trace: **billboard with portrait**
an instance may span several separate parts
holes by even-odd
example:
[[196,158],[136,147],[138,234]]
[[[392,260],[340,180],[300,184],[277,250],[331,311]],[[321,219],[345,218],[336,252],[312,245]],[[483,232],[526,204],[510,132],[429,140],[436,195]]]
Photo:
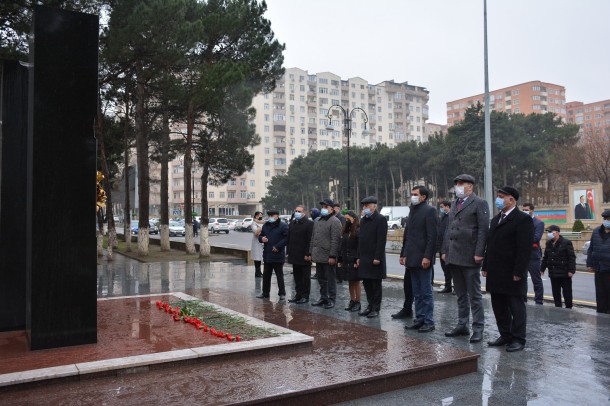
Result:
[[595,188],[587,188],[585,189],[573,189],[574,214],[574,220],[595,220]]

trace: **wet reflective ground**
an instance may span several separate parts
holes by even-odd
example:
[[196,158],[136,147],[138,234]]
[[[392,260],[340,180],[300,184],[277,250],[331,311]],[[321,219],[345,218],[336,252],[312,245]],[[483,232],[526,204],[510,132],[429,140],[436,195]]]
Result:
[[[595,405],[610,404],[610,315],[597,315],[593,309],[580,308],[571,310],[555,308],[548,304],[541,306],[528,303],[528,341],[524,351],[510,354],[501,349],[487,347],[485,341],[497,338],[497,331],[488,296],[484,300],[486,312],[486,330],[483,343],[469,344],[467,337],[445,338],[443,332],[453,327],[457,311],[455,296],[435,293],[435,314],[437,330],[429,334],[407,331],[402,327],[411,321],[393,321],[390,315],[399,309],[402,303],[402,282],[384,282],[384,294],[381,315],[378,319],[363,318],[343,310],[343,306],[349,299],[346,282],[338,286],[338,299],[336,309],[326,310],[308,305],[269,304],[289,321],[292,308],[306,309],[314,315],[318,313],[353,323],[358,323],[394,334],[400,334],[429,341],[432,346],[439,343],[447,344],[480,354],[479,372],[355,401],[348,404],[371,405],[405,404],[405,399],[417,399],[416,404],[501,405],[522,405],[526,404],[549,405],[566,404]],[[228,263],[194,263],[144,264],[128,261],[99,266],[99,296],[125,295],[184,290],[188,293],[202,289],[220,290],[226,289],[252,297],[260,288],[261,279],[253,278],[253,267],[244,266],[242,262]],[[287,266],[286,279],[288,293],[293,285],[292,276]],[[276,284],[272,282],[271,301],[277,300]],[[317,282],[312,279],[312,298],[316,299]]]
[[[510,354],[499,348],[488,348],[486,344],[468,344],[467,337],[445,338],[443,332],[452,328],[457,313],[455,296],[435,293],[436,331],[426,334],[404,330],[403,326],[412,320],[393,321],[390,316],[402,305],[402,282],[385,282],[381,317],[374,319],[363,318],[342,309],[348,300],[347,284],[338,285],[338,304],[332,311],[306,305],[277,303],[277,287],[273,280],[270,300],[254,299],[262,280],[254,278],[254,269],[239,261],[215,263],[140,263],[117,256],[116,262],[98,265],[98,297],[108,297],[181,291],[289,328],[306,327],[311,330],[300,332],[319,336],[318,345],[309,350],[299,350],[299,361],[291,364],[292,354],[262,354],[252,359],[251,365],[245,367],[237,360],[209,367],[205,365],[185,366],[168,372],[161,370],[120,378],[50,386],[43,391],[45,399],[52,403],[81,404],[85,393],[94,404],[139,404],[143,403],[192,404],[212,393],[220,393],[228,403],[271,392],[285,391],[314,373],[330,383],[340,375],[355,381],[384,368],[389,371],[407,365],[414,366],[462,357],[465,350],[480,354],[477,372],[433,382],[344,403],[359,405],[450,405],[559,405],[563,404],[594,405],[610,404],[610,317],[587,309],[571,310],[528,304],[528,341],[525,351]],[[486,341],[498,337],[488,297],[486,297]],[[11,404],[37,404],[35,394],[28,391],[19,397],[10,396]],[[362,356],[380,349],[385,351],[370,358],[370,363],[364,367],[356,362],[355,351]],[[241,368],[239,385],[227,385],[235,368]],[[289,294],[293,286],[292,277],[287,266],[286,281]],[[282,370],[281,378],[269,384],[264,380],[271,374],[277,375]],[[346,338],[346,326],[363,325]],[[317,282],[312,279],[312,299],[317,299]],[[338,399],[328,398],[318,404],[336,404]]]

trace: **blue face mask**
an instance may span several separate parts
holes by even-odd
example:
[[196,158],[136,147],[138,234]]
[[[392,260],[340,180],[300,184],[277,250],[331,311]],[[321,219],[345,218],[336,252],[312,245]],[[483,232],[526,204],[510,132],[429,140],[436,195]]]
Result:
[[364,211],[364,213],[366,217],[370,217],[372,214],[372,210],[371,212],[370,208],[365,208]]
[[300,212],[295,212],[294,214],[294,218],[297,220],[300,220],[301,219],[303,214]]
[[603,226],[608,229],[610,229],[610,220],[603,220]]
[[495,204],[498,210],[502,210],[505,206],[504,199],[497,197],[495,201]]
[[441,208],[439,210],[441,215],[442,214],[446,214],[447,212],[447,210],[443,208]]
[[273,217],[269,217],[267,221],[270,223],[274,223],[276,220],[277,219]]
[[322,208],[320,212],[321,216],[327,216],[329,214],[329,210],[325,208]]

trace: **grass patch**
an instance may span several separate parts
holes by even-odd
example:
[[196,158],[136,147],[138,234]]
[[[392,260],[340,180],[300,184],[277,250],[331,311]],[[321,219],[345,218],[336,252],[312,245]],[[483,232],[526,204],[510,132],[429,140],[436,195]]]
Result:
[[[145,257],[139,256],[137,250],[138,245],[137,242],[132,242],[131,247],[132,251],[127,251],[127,243],[120,238],[117,238],[118,246],[113,251],[142,262],[160,262],[183,261],[207,261],[214,259],[214,255],[210,258],[200,258],[199,253],[189,254],[181,250],[172,249],[169,251],[161,251],[160,245],[153,244],[149,244],[149,255]],[[108,237],[106,234],[103,238],[103,246],[106,250],[108,246]]]

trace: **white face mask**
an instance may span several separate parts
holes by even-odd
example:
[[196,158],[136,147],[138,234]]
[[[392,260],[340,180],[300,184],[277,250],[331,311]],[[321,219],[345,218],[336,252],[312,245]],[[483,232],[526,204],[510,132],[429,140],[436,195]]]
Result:
[[454,189],[455,189],[455,193],[458,198],[464,198],[465,196],[465,188],[463,185],[461,186],[456,185]]
[[553,232],[549,232],[547,235],[547,236],[549,239],[553,239],[554,238],[554,234]]
[[418,205],[420,202],[420,196],[411,196],[411,203],[414,205]]

